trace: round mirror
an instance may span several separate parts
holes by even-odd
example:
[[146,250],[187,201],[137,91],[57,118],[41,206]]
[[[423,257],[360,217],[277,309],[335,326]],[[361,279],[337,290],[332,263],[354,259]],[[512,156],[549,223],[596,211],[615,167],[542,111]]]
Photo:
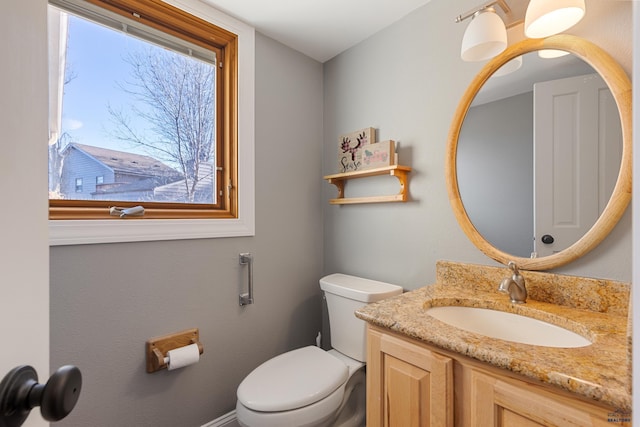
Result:
[[559,35],[543,39],[528,39],[513,45],[486,64],[471,83],[460,102],[450,129],[445,170],[450,201],[459,224],[472,242],[485,254],[504,265],[514,260],[521,269],[542,270],[558,267],[579,258],[599,244],[609,233],[623,214],[631,198],[631,84],[624,70],[604,51],[590,42],[568,35]]
[[[608,85],[593,68],[574,54],[564,51],[564,55],[551,59],[539,56],[547,51],[525,53],[499,68],[485,83],[475,97],[466,115],[459,135],[456,161],[459,192],[467,214],[475,228],[494,247],[518,257],[545,257],[561,251],[576,243],[595,223],[609,200],[618,177],[622,151],[622,134],[618,110]],[[509,73],[501,73],[513,63],[519,65]]]

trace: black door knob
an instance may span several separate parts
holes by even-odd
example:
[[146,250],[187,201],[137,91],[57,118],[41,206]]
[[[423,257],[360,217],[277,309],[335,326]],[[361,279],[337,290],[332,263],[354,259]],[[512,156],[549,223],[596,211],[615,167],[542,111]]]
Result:
[[541,239],[544,244],[550,244],[554,243],[554,239],[553,236],[546,234],[544,235],[543,235]]
[[41,414],[46,421],[58,421],[67,416],[75,406],[79,397],[82,385],[82,379],[80,371],[77,367],[69,365],[59,368],[44,385],[38,383],[37,372],[30,366],[25,365],[16,367],[8,373],[0,383],[0,427],[20,427],[28,416],[31,409],[37,406],[41,406]]

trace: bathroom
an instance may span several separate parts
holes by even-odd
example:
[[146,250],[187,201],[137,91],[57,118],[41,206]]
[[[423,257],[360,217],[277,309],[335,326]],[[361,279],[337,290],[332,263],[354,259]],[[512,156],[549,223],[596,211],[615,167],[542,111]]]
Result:
[[[203,426],[235,409],[237,385],[255,366],[279,353],[313,343],[322,326],[322,298],[317,280],[327,273],[342,272],[394,283],[409,291],[433,283],[438,259],[497,266],[468,240],[453,216],[445,185],[444,164],[448,131],[458,102],[482,64],[462,62],[459,54],[464,25],[454,23],[455,17],[480,2],[433,0],[392,25],[323,64],[256,31],[255,46],[255,236],[244,237],[74,245],[42,246],[43,236],[47,236],[45,193],[46,172],[25,171],[14,166],[29,161],[46,169],[40,158],[33,160],[34,147],[23,145],[1,159],[3,193],[22,198],[26,191],[43,196],[26,202],[28,209],[3,209],[3,224],[17,221],[22,227],[2,226],[9,251],[1,266],[8,275],[2,295],[18,295],[17,284],[47,282],[45,296],[17,313],[36,312],[49,330],[49,341],[39,339],[27,361],[10,355],[0,356],[4,371],[21,362],[39,366],[40,377],[64,364],[76,364],[83,372],[83,392],[72,414],[57,424],[63,426]],[[321,178],[334,172],[338,135],[368,126],[376,128],[378,140],[393,139],[399,143],[399,162],[411,166],[408,203],[342,206],[328,205],[336,190]],[[585,38],[608,51],[632,77],[633,1],[588,0],[586,18],[567,33]],[[632,282],[632,241],[633,212],[630,207],[608,237],[590,253],[553,272]],[[147,338],[198,326],[205,351],[199,363],[176,372],[145,373],[144,344]],[[46,85],[41,93],[28,93],[36,107],[2,101],[3,125],[32,145],[46,130],[46,120],[34,129],[15,129],[14,123],[31,123],[33,114],[46,117]],[[254,255],[255,304],[238,307],[238,285],[245,275],[237,254],[248,251]],[[43,89],[42,76],[36,67],[27,73],[8,67],[0,72],[8,92],[17,77],[27,86]],[[40,0],[22,9],[24,22],[42,21],[47,2]],[[24,41],[42,48],[43,28],[26,24],[32,31]],[[19,321],[4,316],[1,336],[13,337]],[[11,312],[4,297],[0,312]],[[46,59],[30,58],[38,66]],[[10,31],[16,24],[0,26]],[[8,183],[22,182],[18,189]]]

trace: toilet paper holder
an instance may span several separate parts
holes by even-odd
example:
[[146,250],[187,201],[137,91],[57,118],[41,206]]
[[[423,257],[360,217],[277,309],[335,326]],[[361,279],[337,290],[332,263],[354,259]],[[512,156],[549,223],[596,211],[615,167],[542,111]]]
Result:
[[193,344],[198,344],[199,353],[203,355],[203,346],[199,340],[199,329],[193,328],[167,335],[152,338],[146,341],[146,369],[147,373],[152,373],[163,369],[167,369],[168,365],[165,361],[168,351]]

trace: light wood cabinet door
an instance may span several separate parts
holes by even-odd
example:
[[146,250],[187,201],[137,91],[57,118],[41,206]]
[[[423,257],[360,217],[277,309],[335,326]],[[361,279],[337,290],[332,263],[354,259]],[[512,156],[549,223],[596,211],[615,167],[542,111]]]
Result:
[[466,378],[465,387],[469,387],[469,398],[468,407],[471,413],[471,424],[477,426],[537,427],[542,426],[549,427],[553,426],[564,427],[600,427],[616,425],[630,425],[630,423],[616,422],[619,414],[613,413],[609,410],[557,394],[548,392],[537,385],[513,379],[502,379],[486,373],[471,369]]
[[367,384],[367,427],[453,427],[453,363],[452,359],[433,352],[423,347],[398,338],[369,329],[368,337]]

